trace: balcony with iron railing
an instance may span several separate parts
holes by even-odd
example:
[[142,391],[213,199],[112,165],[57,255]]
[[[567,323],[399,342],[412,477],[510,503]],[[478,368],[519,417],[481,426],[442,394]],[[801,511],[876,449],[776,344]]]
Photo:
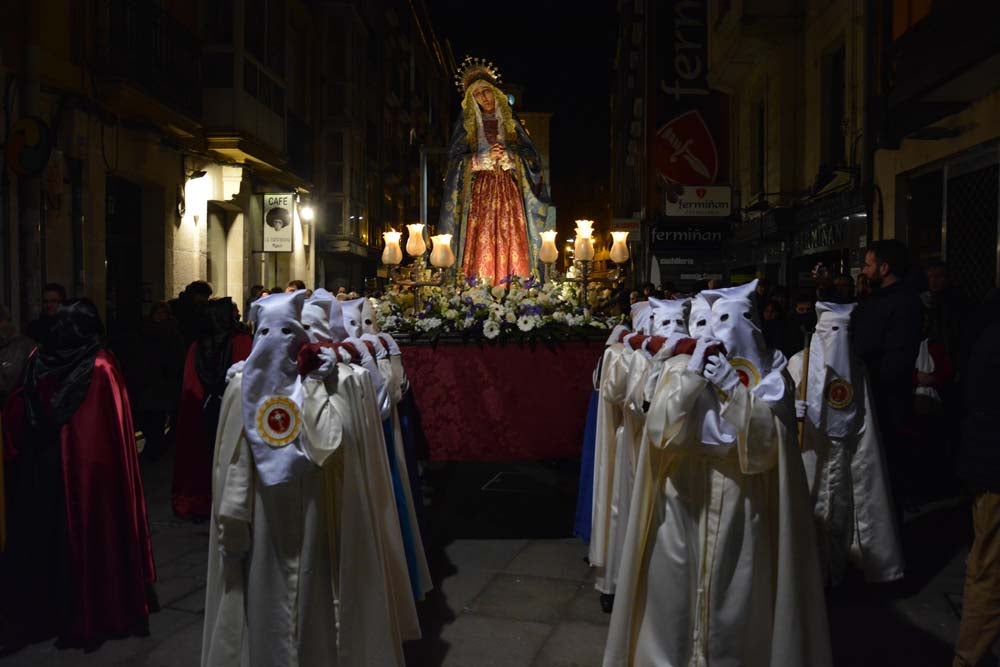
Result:
[[149,97],[198,123],[201,115],[201,46],[196,35],[152,0],[96,0],[97,29],[96,52],[96,69],[104,83],[122,83],[130,85]]

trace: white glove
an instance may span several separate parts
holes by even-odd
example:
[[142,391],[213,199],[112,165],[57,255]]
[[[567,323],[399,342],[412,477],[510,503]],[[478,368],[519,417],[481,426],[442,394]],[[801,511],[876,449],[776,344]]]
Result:
[[704,377],[722,392],[727,400],[741,383],[738,375],[726,357],[720,354],[713,354],[707,361],[704,368]]
[[220,553],[223,557],[241,557],[250,550],[251,542],[250,527],[248,523],[224,517],[219,517],[217,526],[218,536],[218,546]]
[[325,347],[320,349],[318,355],[322,363],[316,370],[310,373],[310,377],[321,379],[327,378],[335,369],[336,365],[340,359],[336,349]]
[[796,418],[800,420],[804,419],[806,415],[807,411],[807,400],[798,400],[798,398],[795,402]]
[[699,374],[703,373],[705,366],[706,352],[707,348],[716,343],[714,339],[707,337],[702,337],[697,339],[695,350],[693,352],[687,368],[688,371]]
[[245,360],[237,362],[230,367],[227,371],[226,376],[226,383],[228,384],[238,374],[242,373],[243,369],[245,365]]

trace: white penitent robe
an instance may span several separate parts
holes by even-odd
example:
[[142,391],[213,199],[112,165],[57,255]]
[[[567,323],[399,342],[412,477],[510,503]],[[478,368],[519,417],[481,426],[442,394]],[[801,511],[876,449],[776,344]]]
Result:
[[[809,411],[804,422],[802,456],[813,503],[822,564],[828,578],[836,583],[844,576],[848,563],[855,564],[869,582],[885,582],[901,578],[904,573],[904,564],[895,520],[882,448],[869,394],[869,383],[863,366],[851,358],[852,401],[856,411],[849,434],[835,438],[830,432],[842,429],[827,428],[824,417],[832,410],[825,399],[830,387],[810,383],[808,390],[815,393],[820,410]],[[797,385],[801,382],[803,353],[799,352],[789,360],[788,371]],[[811,356],[811,365],[824,363],[818,348]]]
[[615,479],[615,466],[618,455],[618,445],[623,422],[622,408],[627,390],[628,364],[622,357],[632,352],[619,342],[606,347],[600,366],[600,377],[598,383],[599,400],[597,409],[591,523],[591,537],[588,556],[591,566],[598,568],[595,587],[605,593],[613,593],[613,585],[607,573],[606,566],[614,519],[618,509],[613,503]]
[[394,436],[392,452],[394,456],[396,468],[400,473],[403,482],[402,486],[413,549],[419,581],[415,588],[419,591],[421,598],[434,587],[422,540],[413,497],[409,482],[401,422],[399,416],[398,405],[403,395],[406,378],[400,354],[385,356],[378,360],[379,369],[386,381],[391,405],[390,419]]
[[652,360],[645,350],[627,348],[620,360],[620,366],[626,368],[624,395],[621,399],[622,422],[618,430],[608,543],[602,576],[596,580],[595,587],[603,593],[614,595],[624,547],[637,461],[645,419],[643,390]]
[[[285,483],[268,486],[260,483],[249,444],[244,435],[241,405],[242,377],[238,374],[228,385],[221,408],[213,471],[213,513],[211,522],[202,665],[216,667],[339,665],[335,619],[335,592],[333,581],[335,564],[331,563],[327,527],[328,521],[321,468],[316,467]],[[305,451],[314,462],[323,463],[341,446],[341,418],[330,409],[326,389],[320,380],[307,380],[303,387],[303,427],[306,437]]]
[[345,422],[345,432],[350,431],[355,442],[358,456],[362,457],[363,479],[372,509],[372,516],[362,521],[353,531],[345,527],[341,532],[343,540],[353,539],[355,530],[367,530],[374,533],[379,547],[379,556],[390,612],[400,641],[420,639],[421,633],[407,567],[405,553],[393,489],[380,413],[375,398],[376,392],[370,373],[359,366],[340,364],[339,369],[337,399],[342,397],[341,387],[347,386],[367,399],[360,401],[364,409],[356,410],[351,406],[342,409],[351,413],[351,422]]
[[651,402],[640,452],[625,547],[604,661],[605,667],[823,667],[831,664],[827,621],[807,489],[795,437],[791,382],[782,372],[783,358],[761,388],[768,401],[740,384],[720,409],[722,431],[731,432],[733,442],[704,443],[702,398],[717,396],[701,375],[687,370],[689,355],[678,355],[667,360]]

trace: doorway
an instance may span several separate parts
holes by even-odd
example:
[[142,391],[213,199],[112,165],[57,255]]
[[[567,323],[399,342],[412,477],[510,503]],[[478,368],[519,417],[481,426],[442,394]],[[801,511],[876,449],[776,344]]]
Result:
[[106,319],[109,344],[113,349],[132,335],[137,335],[141,327],[143,298],[142,289],[143,276],[142,267],[142,191],[139,185],[110,174],[106,178]]

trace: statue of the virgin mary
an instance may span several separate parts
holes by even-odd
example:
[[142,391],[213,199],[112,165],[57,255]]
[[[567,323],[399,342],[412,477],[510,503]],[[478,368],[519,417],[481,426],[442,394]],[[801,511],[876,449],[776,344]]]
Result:
[[511,275],[527,277],[537,270],[538,250],[541,244],[540,232],[545,230],[549,206],[548,185],[542,181],[541,160],[527,133],[512,111],[505,94],[499,88],[500,76],[493,64],[467,56],[456,74],[456,83],[462,95],[462,114],[456,123],[449,146],[449,160],[438,232],[454,234],[457,239],[458,262],[464,275],[491,279],[494,284]]

